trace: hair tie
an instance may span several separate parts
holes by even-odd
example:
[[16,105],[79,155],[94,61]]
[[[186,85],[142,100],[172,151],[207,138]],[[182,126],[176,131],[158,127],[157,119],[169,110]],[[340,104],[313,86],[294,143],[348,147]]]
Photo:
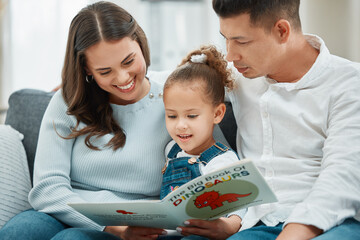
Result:
[[199,55],[192,55],[190,59],[191,62],[196,63],[206,63],[207,57],[207,55],[203,53]]

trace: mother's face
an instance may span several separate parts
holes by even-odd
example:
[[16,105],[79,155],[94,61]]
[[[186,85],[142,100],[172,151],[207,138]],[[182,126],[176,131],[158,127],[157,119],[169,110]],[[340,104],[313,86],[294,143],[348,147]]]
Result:
[[140,100],[148,93],[150,86],[149,82],[145,79],[146,69],[146,65],[145,60],[138,42],[128,37],[115,41],[102,41],[92,46],[85,51],[87,70],[87,75],[92,75],[100,88],[109,93],[110,97],[110,102],[115,104],[124,105],[134,103]]

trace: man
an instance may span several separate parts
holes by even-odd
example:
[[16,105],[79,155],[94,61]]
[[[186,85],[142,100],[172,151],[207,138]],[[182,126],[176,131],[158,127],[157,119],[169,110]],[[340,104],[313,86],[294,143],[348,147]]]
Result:
[[278,202],[249,208],[242,220],[242,226],[239,232],[228,239],[360,239],[360,223],[353,218],[360,210],[360,68],[358,64],[330,54],[324,43],[318,36],[302,34],[299,12],[300,0],[213,0],[213,7],[220,20],[220,33],[226,39],[227,59],[237,70],[237,88],[229,94],[238,126],[237,139],[237,151],[248,158],[252,158],[277,196]]

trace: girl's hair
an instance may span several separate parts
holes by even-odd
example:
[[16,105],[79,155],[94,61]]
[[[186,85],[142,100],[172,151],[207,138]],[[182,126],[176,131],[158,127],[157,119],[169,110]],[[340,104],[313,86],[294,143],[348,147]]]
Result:
[[[164,91],[176,83],[183,83],[187,85],[190,85],[196,81],[202,81],[203,91],[207,99],[215,106],[216,106],[224,102],[225,92],[225,87],[232,90],[234,83],[230,71],[227,67],[227,62],[224,58],[223,54],[217,50],[215,46],[207,45],[208,46],[203,46],[199,49],[191,52],[183,59],[181,63],[169,76],[164,86]],[[193,60],[196,58],[204,59],[202,60]]]
[[[137,42],[141,48],[146,64],[147,69],[150,64],[150,56],[148,44],[145,34],[134,18],[125,10],[114,3],[106,2],[97,2],[82,9],[74,18],[71,23],[69,30],[68,39],[62,75],[62,95],[68,107],[67,114],[76,116],[77,124],[72,130],[71,134],[64,138],[68,139],[75,138],[82,135],[87,135],[85,139],[85,143],[90,149],[99,150],[99,148],[93,145],[90,141],[92,137],[100,137],[113,132],[114,136],[106,146],[111,147],[115,150],[124,146],[126,138],[124,131],[114,119],[112,115],[113,112],[109,102],[109,93],[103,90],[97,85],[95,81],[86,82],[86,62],[85,51],[90,47],[102,41],[116,41],[128,37]],[[77,129],[81,121],[87,125],[81,129]]]

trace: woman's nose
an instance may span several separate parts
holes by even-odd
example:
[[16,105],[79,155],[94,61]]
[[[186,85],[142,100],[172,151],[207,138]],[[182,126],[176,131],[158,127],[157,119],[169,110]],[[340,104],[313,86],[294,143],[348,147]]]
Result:
[[129,79],[130,81],[130,76],[128,71],[124,70],[118,70],[116,73],[115,80],[118,85],[122,85],[128,83]]

